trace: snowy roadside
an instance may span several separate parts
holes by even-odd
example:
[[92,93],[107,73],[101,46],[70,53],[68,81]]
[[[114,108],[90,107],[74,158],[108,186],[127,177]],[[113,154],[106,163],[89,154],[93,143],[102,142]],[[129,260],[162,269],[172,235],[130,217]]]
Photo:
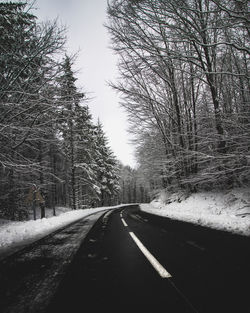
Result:
[[4,220],[0,220],[0,258],[14,252],[18,250],[24,246],[33,242],[66,225],[78,220],[91,214],[95,213],[109,209],[115,209],[120,206],[116,206],[112,207],[102,207],[93,209],[87,209],[77,210],[73,211],[66,208],[57,208],[57,216],[49,216],[46,218],[41,219],[18,222],[8,221]]
[[172,219],[180,220],[209,227],[243,235],[250,236],[250,193],[249,189],[238,188],[227,192],[199,192],[189,196],[178,193],[170,195],[162,191],[156,199],[149,204],[141,204],[140,206],[141,210],[154,214],[168,217]]

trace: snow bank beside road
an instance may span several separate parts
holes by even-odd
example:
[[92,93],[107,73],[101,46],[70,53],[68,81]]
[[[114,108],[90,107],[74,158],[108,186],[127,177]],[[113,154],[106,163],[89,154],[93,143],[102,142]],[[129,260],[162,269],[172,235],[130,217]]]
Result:
[[149,204],[144,204],[140,205],[141,209],[144,211],[155,214],[168,217],[174,219],[181,220],[209,227],[243,235],[250,236],[250,191],[247,189],[240,188],[225,192],[201,192],[193,194],[189,196],[180,193],[172,194],[168,194],[165,192],[161,192],[157,198]]
[[66,208],[58,208],[57,211],[60,215],[41,219],[18,222],[13,222],[4,220],[0,220],[0,256],[13,252],[23,246],[41,238],[58,229],[68,224],[86,216],[93,213],[117,207],[103,207],[99,208],[69,211],[70,210]]

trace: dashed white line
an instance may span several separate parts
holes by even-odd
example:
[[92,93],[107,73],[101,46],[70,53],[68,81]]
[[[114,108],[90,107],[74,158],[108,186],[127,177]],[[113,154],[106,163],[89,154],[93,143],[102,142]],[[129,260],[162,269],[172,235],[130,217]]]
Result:
[[[159,262],[149,251],[142,243],[138,238],[133,232],[129,232],[130,235],[138,247],[147,259],[162,278],[172,278],[172,276]],[[171,284],[184,300],[192,309],[194,312],[198,313],[198,312],[194,307],[192,304],[186,297],[176,286],[172,280],[168,280]],[[122,213],[120,213],[120,216],[123,223],[125,227],[128,227],[127,223],[125,221],[122,216]]]
[[130,235],[137,245],[141,251],[151,264],[158,273],[162,278],[171,278],[172,276],[158,261],[147,249],[137,237],[133,232],[129,232]]
[[127,227],[128,226],[124,219],[122,217],[121,219],[122,221],[124,226]]

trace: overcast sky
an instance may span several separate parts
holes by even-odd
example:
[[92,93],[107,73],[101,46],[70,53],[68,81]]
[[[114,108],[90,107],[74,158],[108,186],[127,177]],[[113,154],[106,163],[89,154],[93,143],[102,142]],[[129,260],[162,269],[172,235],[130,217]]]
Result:
[[118,159],[125,165],[135,166],[135,161],[133,155],[133,148],[129,141],[128,126],[124,110],[120,107],[118,95],[107,85],[107,81],[113,81],[117,78],[118,74],[116,66],[117,59],[110,47],[111,44],[108,32],[103,25],[106,20],[106,0],[37,0],[35,4],[36,10],[35,15],[42,21],[58,19],[59,25],[65,25],[67,28],[67,49],[69,54],[78,53],[76,68],[80,70],[77,76],[78,80],[77,85],[82,87],[84,91],[89,92],[89,96],[93,98],[89,103],[90,110],[95,121],[99,117],[103,125],[111,147]]

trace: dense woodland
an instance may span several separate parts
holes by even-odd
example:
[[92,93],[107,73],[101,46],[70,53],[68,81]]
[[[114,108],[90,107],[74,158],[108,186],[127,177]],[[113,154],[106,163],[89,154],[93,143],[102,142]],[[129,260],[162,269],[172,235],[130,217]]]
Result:
[[145,178],[142,171],[138,168],[134,169],[129,166],[122,166],[121,164],[120,171],[120,188],[119,199],[121,203],[146,203],[150,202],[151,196],[150,188],[149,184],[145,181]]
[[148,183],[151,191],[166,188],[170,190],[183,189],[192,192],[199,190],[230,188],[241,186],[249,186],[250,174],[250,117],[249,94],[249,14],[248,0],[114,0],[109,2],[107,28],[111,36],[113,47],[119,58],[120,81],[109,83],[122,97],[122,105],[127,111],[131,125],[131,132],[134,136],[140,172]]
[[194,192],[200,189],[216,189],[249,186],[250,170],[249,49],[249,23],[248,0],[111,0],[108,4],[106,28],[109,32],[113,47],[119,58],[119,80],[109,83],[122,97],[122,105],[127,111],[136,150],[138,169],[133,169],[120,163],[111,150],[100,122],[95,123],[92,118],[86,93],[76,86],[77,77],[74,71],[74,57],[68,56],[65,47],[66,38],[65,31],[54,22],[39,23],[34,15],[32,6],[27,3],[0,2],[0,9],[0,166],[0,216],[15,219],[27,218],[31,207],[46,207],[56,212],[56,205],[69,206],[73,209],[136,202],[148,202],[159,189],[166,188],[171,191],[178,189]]
[[109,147],[108,142],[100,122],[94,123],[90,113],[86,95],[76,87],[76,77],[73,70],[74,58],[67,56],[65,49],[65,30],[58,27],[55,22],[43,24],[37,22],[36,18],[32,13],[32,8],[26,3],[4,3],[0,2],[0,51],[0,152],[0,213],[1,217],[17,219],[27,218],[31,207],[38,210],[39,206],[53,209],[55,214],[57,205],[68,206],[74,209],[107,205],[118,203],[120,190],[119,181],[120,164]]

